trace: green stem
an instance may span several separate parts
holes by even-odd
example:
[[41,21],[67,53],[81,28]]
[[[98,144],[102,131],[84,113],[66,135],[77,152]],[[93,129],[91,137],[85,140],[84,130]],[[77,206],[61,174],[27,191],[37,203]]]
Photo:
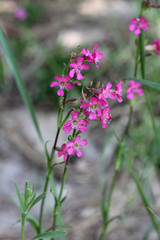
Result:
[[53,216],[53,221],[52,230],[54,231],[56,228],[56,224],[58,212],[61,204],[60,202],[61,202],[62,195],[64,187],[64,185],[66,180],[67,166],[68,168],[69,155],[68,157],[65,164],[63,175],[62,179],[60,192],[58,198],[57,202],[55,204]]
[[158,237],[158,239],[160,239],[160,235],[159,228],[155,219],[151,211],[150,210],[151,208],[148,201],[147,200],[143,191],[140,183],[137,177],[133,167],[130,161],[124,148],[123,147],[123,151],[124,157],[127,163],[129,169],[134,181],[136,184],[139,192],[142,199],[147,212],[148,212],[148,214],[157,233]]
[[25,239],[24,238],[24,228],[26,217],[27,216],[22,213],[21,220],[21,240]]

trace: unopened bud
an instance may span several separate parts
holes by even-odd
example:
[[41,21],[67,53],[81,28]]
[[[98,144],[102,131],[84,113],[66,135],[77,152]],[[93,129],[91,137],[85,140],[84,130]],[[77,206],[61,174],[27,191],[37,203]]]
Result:
[[96,90],[97,89],[99,88],[101,83],[100,82],[99,80],[95,86]]
[[93,85],[93,81],[90,81],[89,83],[89,87],[90,89]]
[[56,146],[55,149],[55,150],[59,151],[63,150],[61,148]]
[[91,92],[97,95],[101,92],[100,91],[99,89],[91,88]]
[[71,105],[76,105],[78,103],[78,99],[75,97],[72,98],[67,100],[66,99],[66,104]]
[[153,55],[153,52],[146,52],[145,56],[148,57]]

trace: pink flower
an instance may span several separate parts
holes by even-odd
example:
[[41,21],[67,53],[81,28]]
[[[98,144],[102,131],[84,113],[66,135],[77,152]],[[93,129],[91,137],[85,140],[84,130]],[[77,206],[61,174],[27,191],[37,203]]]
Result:
[[108,127],[107,124],[110,123],[110,122],[112,118],[113,117],[109,114],[110,108],[111,107],[107,107],[104,109],[102,109],[101,117],[100,118],[100,122],[102,122],[102,128],[107,128]]
[[22,7],[17,7],[15,11],[15,16],[18,20],[23,21],[27,18],[27,14],[26,10]]
[[93,97],[87,102],[85,102],[81,103],[80,108],[83,108],[84,109],[83,112],[86,116],[88,116],[90,120],[96,119],[98,119],[96,118],[101,116],[101,107],[104,106],[108,106],[107,102],[103,99],[98,99],[97,97]]
[[61,151],[58,151],[58,157],[61,157],[63,154],[64,158],[64,161],[66,161],[68,156],[67,148],[66,144],[63,144],[61,147]]
[[60,96],[64,96],[64,89],[71,89],[73,88],[73,84],[69,82],[67,82],[71,80],[71,77],[69,75],[63,76],[57,75],[54,77],[57,81],[58,79],[58,82],[56,81],[51,82],[51,86],[50,84],[51,87],[59,86],[59,90],[57,91],[57,95]]
[[154,39],[153,44],[155,53],[158,55],[160,55],[160,40],[156,39]]
[[63,129],[67,135],[72,129],[76,129],[82,132],[83,133],[87,131],[87,127],[86,126],[90,123],[85,119],[78,119],[79,112],[77,111],[73,111],[71,112],[72,118],[72,120],[68,121],[63,125]]
[[137,18],[132,18],[131,21],[132,24],[129,25],[129,30],[131,31],[135,31],[133,32],[137,35],[141,34],[141,29],[146,30],[148,30],[149,26],[149,24],[147,24],[147,20],[146,18],[142,16],[143,17]]
[[83,78],[83,77],[81,73],[82,70],[87,70],[89,69],[89,65],[86,63],[82,64],[82,63],[84,59],[83,57],[78,57],[77,60],[77,65],[75,62],[71,62],[69,65],[70,68],[74,68],[71,70],[70,69],[69,75],[72,79],[74,75],[76,72],[77,80],[82,80]]
[[110,90],[112,86],[112,85],[109,81],[106,86],[106,88],[102,87],[101,93],[100,93],[98,97],[100,98],[98,99],[104,99],[105,101],[106,98],[110,98]]
[[120,85],[122,85],[122,81],[121,81],[115,85],[115,89],[113,90],[111,89],[109,93],[109,98],[113,99],[113,100],[117,97],[118,102],[122,102],[123,101],[121,97],[122,90],[122,86]]
[[128,87],[126,91],[128,94],[127,93],[127,98],[131,100],[134,98],[134,94],[136,93],[141,96],[144,94],[144,90],[143,89],[139,89],[142,85],[143,84],[133,81],[129,81],[130,86]]
[[67,151],[69,155],[74,155],[75,150],[78,157],[84,156],[83,155],[83,154],[81,150],[80,149],[81,146],[84,146],[88,144],[86,139],[84,139],[80,141],[80,136],[76,136],[74,140],[68,142],[67,145]]
[[84,49],[82,49],[82,52],[86,57],[89,62],[93,62],[98,69],[99,67],[97,64],[99,61],[103,59],[103,53],[101,53],[98,49],[97,51],[98,44],[95,44],[93,48],[93,52],[91,54],[88,48],[87,51]]

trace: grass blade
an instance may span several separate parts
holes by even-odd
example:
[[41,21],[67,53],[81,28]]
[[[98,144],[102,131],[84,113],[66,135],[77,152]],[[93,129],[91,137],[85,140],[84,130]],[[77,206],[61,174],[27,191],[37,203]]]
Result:
[[130,77],[123,77],[122,80],[131,80],[137,82],[138,82],[144,85],[155,89],[159,91],[160,91],[160,84],[147,80],[142,79],[138,78]]
[[0,42],[4,51],[6,57],[9,64],[11,70],[13,74],[17,85],[24,102],[31,116],[31,118],[33,122],[38,135],[42,143],[44,143],[42,135],[39,127],[38,122],[35,115],[34,109],[27,91],[24,83],[19,72],[16,62],[13,55],[12,54],[10,48],[8,44],[5,36],[0,26]]
[[61,237],[66,235],[66,233],[64,232],[54,231],[52,232],[45,232],[37,235],[33,238],[31,239],[33,240],[41,238],[45,238],[49,239],[53,238],[52,239],[58,238],[62,238]]

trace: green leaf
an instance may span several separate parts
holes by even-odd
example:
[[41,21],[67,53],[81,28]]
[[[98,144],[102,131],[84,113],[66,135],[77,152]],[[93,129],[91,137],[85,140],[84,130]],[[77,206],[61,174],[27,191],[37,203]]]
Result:
[[21,213],[22,213],[24,209],[23,208],[23,201],[21,195],[17,186],[15,182],[14,184],[16,191],[19,201],[20,206],[19,204],[20,208]]
[[155,89],[159,91],[160,91],[160,84],[147,80],[137,78],[131,77],[124,77],[121,79],[126,80],[130,80],[141,83],[142,84]]
[[107,223],[108,226],[112,221],[114,221],[116,219],[122,220],[121,221],[124,226],[125,221],[123,216],[122,215],[118,215],[114,217],[113,217],[110,219],[109,220]]
[[33,202],[30,206],[28,210],[29,212],[31,208],[35,205],[42,199],[45,197],[45,193],[43,193],[39,195]]
[[46,155],[47,163],[48,167],[50,167],[51,158],[50,158],[47,147],[48,142],[49,142],[51,141],[46,141],[45,146],[45,157]]
[[27,91],[24,83],[22,79],[18,69],[17,66],[16,62],[11,52],[10,48],[8,44],[5,36],[1,28],[0,29],[0,42],[4,51],[9,64],[11,70],[13,74],[17,85],[19,89],[21,95],[26,106],[27,107],[30,114],[36,130],[39,137],[42,143],[44,144],[43,138],[39,127],[38,122],[35,115],[34,109]]
[[33,238],[31,239],[33,240],[41,238],[47,238],[49,239],[54,238],[52,239],[64,237],[66,234],[65,232],[55,231],[51,232],[45,232],[37,235]]
[[35,218],[34,218],[30,216],[29,215],[26,219],[26,221],[27,221],[31,224],[34,229],[35,229],[36,233],[38,233],[39,229],[39,225]]
[[106,180],[103,185],[102,193],[101,204],[101,213],[103,221],[104,222],[106,222],[107,211],[106,210],[106,191],[107,185]]

